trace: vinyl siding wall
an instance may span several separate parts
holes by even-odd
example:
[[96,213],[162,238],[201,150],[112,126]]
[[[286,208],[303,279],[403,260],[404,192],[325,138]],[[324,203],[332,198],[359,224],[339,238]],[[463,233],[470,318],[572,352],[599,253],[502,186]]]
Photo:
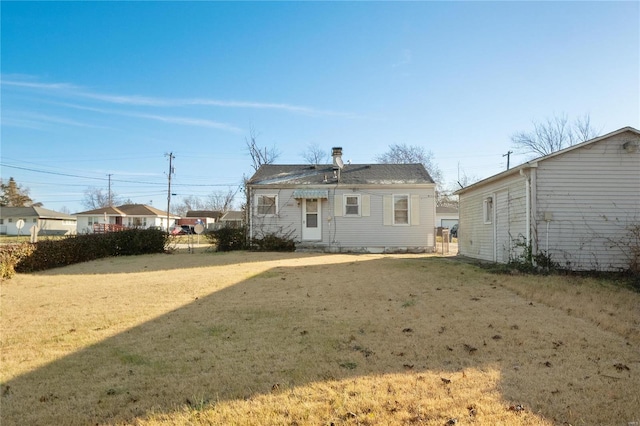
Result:
[[[370,187],[324,188],[329,190],[329,199],[320,199],[322,235],[321,241],[313,242],[302,241],[302,200],[293,198],[293,191],[297,188],[275,189],[260,188],[252,190],[253,207],[251,228],[254,237],[273,232],[289,236],[300,242],[302,246],[320,248],[329,251],[360,251],[373,252],[396,251],[432,251],[435,245],[435,188],[400,187],[396,189]],[[409,196],[410,221],[412,225],[385,225],[385,198],[387,202],[394,194],[404,194]],[[277,216],[257,216],[255,207],[258,195],[278,195],[278,212]],[[344,215],[344,195],[360,195],[360,216],[354,217]]]
[[[536,189],[535,212],[538,248],[549,252],[553,260],[568,268],[580,270],[612,270],[629,268],[630,252],[628,245],[631,236],[628,227],[640,223],[640,149],[635,152],[627,152],[621,147],[624,142],[634,140],[640,144],[640,137],[633,132],[626,132],[615,136],[540,162],[536,174]],[[545,213],[548,220],[548,234]]]
[[[479,188],[459,195],[459,202],[460,219],[458,234],[459,254],[487,261],[494,261],[507,262],[509,258],[518,256],[523,248],[515,243],[523,242],[526,235],[526,205],[525,182],[524,177],[514,174],[498,181],[490,183]],[[484,201],[489,197],[493,197],[493,216],[490,224],[484,224]]]
[[[0,226],[0,234],[5,235],[30,235],[31,229],[34,226],[40,227],[38,235],[68,235],[76,233],[76,221],[72,219],[57,219],[53,218],[43,219],[31,216],[32,217],[21,217],[11,218],[13,222],[9,223],[9,218],[4,218],[4,224]],[[16,226],[17,219],[22,219],[26,222],[20,231]]]

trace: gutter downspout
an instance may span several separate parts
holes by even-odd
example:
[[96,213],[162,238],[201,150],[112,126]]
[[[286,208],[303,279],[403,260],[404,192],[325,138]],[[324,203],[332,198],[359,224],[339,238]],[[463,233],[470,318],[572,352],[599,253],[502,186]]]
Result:
[[525,180],[525,199],[526,227],[526,232],[525,239],[527,247],[530,245],[531,237],[531,225],[530,221],[531,215],[531,205],[530,184],[530,180],[524,171],[524,169],[520,169],[519,173]]
[[247,211],[249,227],[249,244],[253,239],[253,216],[252,212],[253,212],[252,200],[251,187],[247,185]]

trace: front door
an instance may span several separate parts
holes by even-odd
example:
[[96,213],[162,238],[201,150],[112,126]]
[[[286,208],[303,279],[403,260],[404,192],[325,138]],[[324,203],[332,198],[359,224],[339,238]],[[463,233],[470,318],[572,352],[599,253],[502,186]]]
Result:
[[305,199],[302,204],[302,240],[322,240],[321,227],[321,218],[320,199]]

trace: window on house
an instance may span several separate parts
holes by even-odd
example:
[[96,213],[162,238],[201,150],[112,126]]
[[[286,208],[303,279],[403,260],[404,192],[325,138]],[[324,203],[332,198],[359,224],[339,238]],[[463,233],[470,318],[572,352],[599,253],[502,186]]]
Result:
[[9,218],[8,221],[8,223],[12,223],[13,222],[13,218]]
[[409,225],[409,195],[394,195],[393,198],[394,219],[393,220],[394,225]]
[[4,219],[0,219],[0,225],[3,225],[4,223]]
[[483,204],[483,209],[484,223],[486,224],[490,224],[492,223],[493,213],[493,197],[488,197],[484,199]]
[[347,216],[360,216],[361,212],[360,211],[360,195],[345,195],[344,200],[344,204],[345,208],[344,215]]
[[277,195],[257,195],[257,215],[273,215],[277,214]]

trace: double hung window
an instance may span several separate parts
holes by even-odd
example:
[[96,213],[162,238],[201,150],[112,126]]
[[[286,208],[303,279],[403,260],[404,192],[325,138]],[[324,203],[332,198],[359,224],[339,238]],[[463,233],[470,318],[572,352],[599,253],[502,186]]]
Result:
[[257,214],[262,216],[273,215],[277,215],[277,195],[257,195]]
[[393,225],[409,225],[409,195],[393,195]]

